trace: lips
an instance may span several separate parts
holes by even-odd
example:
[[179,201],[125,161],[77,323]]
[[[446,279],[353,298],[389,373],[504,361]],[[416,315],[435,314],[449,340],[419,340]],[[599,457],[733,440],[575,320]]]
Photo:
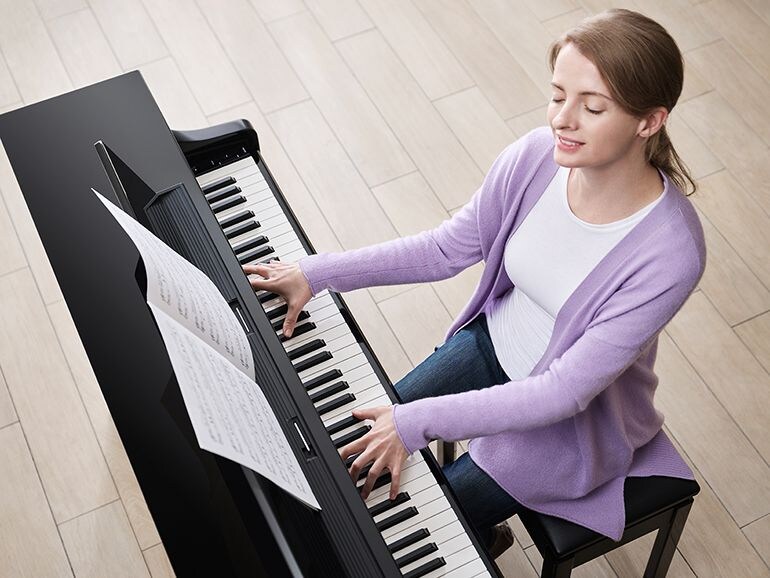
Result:
[[563,135],[557,135],[558,138],[566,145],[580,145],[585,144],[585,143],[578,141],[572,140],[562,136]]

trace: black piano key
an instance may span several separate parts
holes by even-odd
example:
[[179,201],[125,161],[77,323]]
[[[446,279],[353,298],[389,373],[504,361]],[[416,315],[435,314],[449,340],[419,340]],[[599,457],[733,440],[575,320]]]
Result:
[[208,194],[216,190],[227,186],[236,183],[235,179],[231,176],[227,176],[216,180],[206,185],[202,188],[204,195]]
[[355,400],[357,398],[352,393],[347,393],[326,403],[321,405],[316,408],[318,414],[321,416],[342,406]]
[[399,568],[401,568],[418,560],[434,552],[438,551],[438,546],[434,543],[428,543],[413,551],[405,555],[400,558],[396,559],[396,563]]
[[317,365],[333,358],[331,352],[327,351],[323,351],[299,362],[293,366],[296,372],[300,373]]
[[289,359],[293,361],[294,360],[310,353],[325,346],[326,342],[322,339],[316,339],[311,341],[293,349],[287,352]]
[[241,192],[241,188],[233,184],[233,185],[228,186],[212,192],[205,195],[207,200],[209,204],[212,204],[226,198]]
[[[297,322],[302,321],[309,318],[310,314],[306,311],[301,311],[297,317]],[[282,327],[284,323],[283,319],[273,322],[272,325],[274,331],[279,331]]]
[[262,247],[258,247],[244,253],[238,257],[239,263],[242,265],[261,258],[274,252],[274,248],[270,245]]
[[236,225],[225,231],[225,235],[228,240],[230,240],[243,234],[256,229],[259,228],[260,224],[259,222],[253,220],[249,220]]
[[389,471],[385,474],[380,476],[375,482],[373,486],[372,491],[386,485],[390,484],[391,480],[391,475]]
[[349,470],[352,464],[355,460],[360,454],[359,452],[359,454],[355,454],[348,457],[345,461],[345,468]]
[[363,436],[371,430],[371,426],[365,425],[336,439],[333,441],[335,448],[339,449],[340,448]]
[[349,388],[348,382],[344,381],[340,381],[330,386],[320,390],[318,390],[310,396],[311,401],[315,404],[335,394],[345,390]]
[[311,331],[316,328],[316,324],[312,322],[309,322],[296,326],[290,338],[282,333],[279,339],[282,343],[295,337]]
[[426,529],[422,528],[387,545],[388,548],[391,553],[395,553],[425,538],[430,536],[430,532]]
[[277,298],[280,296],[278,294],[271,292],[266,292],[258,297],[259,302],[262,304]]
[[235,225],[242,222],[252,218],[255,216],[254,212],[250,210],[244,210],[229,216],[221,221],[219,221],[219,224],[222,229],[226,229]]
[[419,514],[416,507],[410,506],[376,523],[377,529],[382,532]]
[[280,261],[280,258],[276,256],[263,260],[256,263],[262,265],[266,265],[268,264],[272,261]]
[[362,421],[362,420],[351,415],[339,421],[332,424],[326,428],[327,433],[330,435],[337,433]]
[[285,303],[282,305],[274,308],[266,312],[267,317],[271,321],[276,318],[285,315],[288,311],[288,304]]
[[406,574],[404,574],[403,578],[419,578],[439,568],[440,568],[446,564],[444,558],[440,557],[428,562],[411,571]]
[[212,212],[216,214],[223,211],[244,203],[246,202],[246,198],[240,195],[236,195],[228,198],[217,202],[210,205]]
[[342,372],[338,369],[332,369],[308,381],[303,383],[306,390],[309,390],[324,384],[338,377],[342,377]]
[[268,238],[263,235],[258,235],[235,245],[233,245],[233,251],[238,255],[248,250],[265,244],[268,242]]
[[410,499],[408,492],[400,492],[394,500],[386,499],[368,508],[370,516],[374,517],[383,513],[394,507],[404,503]]

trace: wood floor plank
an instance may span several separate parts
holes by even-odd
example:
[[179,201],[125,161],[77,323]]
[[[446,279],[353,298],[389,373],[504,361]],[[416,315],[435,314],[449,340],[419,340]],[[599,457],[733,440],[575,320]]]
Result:
[[420,172],[414,172],[371,189],[373,194],[400,236],[408,236],[437,227],[445,220],[449,219],[449,214],[438,199]]
[[[452,209],[468,201],[481,182],[483,175],[404,66],[377,31],[371,31],[337,42],[339,50],[408,152],[446,209]],[[378,62],[378,68],[371,67],[371,62]]]
[[[569,11],[553,17],[542,22],[544,27],[548,30],[554,40],[559,38],[563,33],[577,25],[580,21],[589,16],[589,12],[575,2],[575,8]],[[533,0],[527,0],[529,4],[541,4]],[[530,7],[533,12],[537,13],[537,9]]]
[[18,91],[5,61],[5,59],[0,53],[0,107],[6,107],[20,101],[21,97]]
[[699,181],[699,192],[691,197],[696,206],[720,232],[740,255],[743,260],[766,287],[770,287],[770,253],[766,250],[770,243],[770,218],[744,188],[738,184],[730,171],[722,170]]
[[113,578],[133,578],[150,577],[148,569],[130,526],[120,501],[118,500],[59,525],[59,529],[75,574],[79,578],[102,578],[106,576]]
[[129,70],[168,56],[168,51],[164,42],[140,0],[89,0],[89,4],[123,69]]
[[[750,441],[722,404],[698,366],[693,367],[676,343],[664,332],[660,338],[656,369],[660,382],[656,395],[656,406],[666,418],[666,425],[698,467],[712,489],[739,525],[750,522],[770,511],[770,471]],[[677,338],[681,338],[682,324],[676,321],[669,331]],[[702,295],[692,296],[697,301],[705,301]],[[685,311],[686,318],[690,311]]]
[[574,0],[525,0],[523,2],[532,13],[537,17],[540,22],[544,22],[558,17],[565,14],[579,9],[578,3]]
[[453,319],[458,317],[465,307],[470,299],[481,277],[484,267],[484,263],[478,263],[468,268],[452,278],[431,283],[431,285],[438,296]]
[[539,574],[528,557],[526,552],[518,542],[514,542],[513,546],[501,555],[495,562],[502,572],[504,576],[517,577],[536,578]]
[[465,1],[459,2],[452,0],[413,0],[442,39],[450,48],[476,84],[486,96],[502,118],[507,119],[531,110],[542,103],[544,98],[541,90],[492,32],[481,18]]
[[518,116],[509,119],[506,123],[516,138],[520,138],[533,129],[542,126],[548,126],[547,117],[547,105],[543,105],[533,110]]
[[[618,578],[635,578],[643,575],[657,534],[654,531],[603,556],[614,571]],[[665,578],[697,578],[693,572],[678,550],[676,550]]]
[[689,0],[645,0],[640,5],[642,13],[660,23],[676,41],[680,51],[686,52],[719,39],[720,35],[702,15],[692,7]]
[[703,16],[705,20],[747,60],[765,80],[770,81],[770,53],[767,49],[767,38],[770,38],[770,24],[757,17],[757,13],[752,10],[741,0],[711,0],[697,6],[696,11]]
[[734,328],[736,333],[770,375],[770,311],[763,314],[740,325]]
[[146,562],[151,574],[152,578],[175,578],[175,574],[162,544],[157,545],[148,549],[143,552]]
[[45,303],[50,303],[60,300],[63,296],[32,218],[4,148],[0,144],[0,192],[4,196],[5,206],[10,217],[27,261],[33,273],[38,287]]
[[84,9],[88,8],[86,0],[34,0],[43,19],[50,20]]
[[304,0],[307,6],[324,30],[328,38],[333,41],[373,28],[372,22],[357,0]]
[[443,342],[444,335],[452,320],[430,285],[422,284],[407,292],[379,303],[379,307],[390,324],[394,332],[411,362],[416,366],[433,353],[435,347]]
[[[754,273],[728,241],[716,228],[706,216],[699,212],[699,216],[704,230],[708,254],[706,268],[699,287],[708,295],[709,299],[729,325],[733,326],[770,309],[770,292]],[[697,191],[693,197],[698,195]]]
[[0,330],[0,363],[19,418],[22,423],[54,516],[57,522],[65,521],[117,498],[117,493],[57,338],[29,271],[24,269],[0,278]]
[[544,98],[550,98],[552,91],[550,84],[552,75],[547,65],[547,54],[553,39],[550,32],[527,7],[502,0],[468,0],[470,5],[499,39],[537,87]]
[[414,165],[405,150],[364,90],[312,16],[306,12],[272,23],[269,28],[281,48],[354,164],[371,187],[414,170]]
[[[734,420],[740,424],[745,435],[765,460],[770,459],[770,431],[766,426],[766,409],[770,400],[769,375],[702,294],[699,292],[693,295],[668,326],[667,331],[688,360]],[[746,503],[748,511],[739,512],[737,506],[731,510],[736,518],[745,523],[765,514],[770,508],[770,478],[757,487],[763,490],[754,498],[755,503]],[[730,355],[713,355],[723,351],[729,351]],[[747,501],[746,497],[736,496],[736,500]],[[755,507],[754,514],[749,514]]]
[[55,330],[95,433],[140,548],[146,548],[159,543],[160,538],[149,511],[140,488],[85,351],[65,302],[63,300],[47,307]]
[[212,125],[242,118],[250,121],[257,133],[260,144],[260,151],[279,188],[297,217],[316,252],[333,251],[341,250],[340,243],[315,200],[310,193],[271,127],[254,103],[250,103],[207,118]]
[[359,290],[343,294],[343,297],[381,364],[385,370],[391,382],[395,384],[411,370],[413,366],[386,319],[367,290]]
[[47,24],[48,29],[60,55],[66,69],[75,87],[82,87],[120,74],[122,70],[115,56],[91,10],[86,8],[50,20]]
[[764,560],[766,564],[770,566],[770,516],[764,516],[764,517],[748,525],[743,527],[743,531],[746,536],[760,555]]
[[194,0],[168,0],[164,2],[146,2],[145,4],[150,16],[163,38],[170,52],[205,114],[212,114],[251,100],[249,93],[228,57],[200,11]]
[[767,161],[769,155],[767,147],[757,133],[741,118],[730,104],[716,90],[681,104],[680,112],[683,119],[720,160],[731,173],[746,189],[768,216],[770,214],[770,165]]
[[0,373],[0,429],[18,420],[16,413],[2,373]]
[[509,127],[497,113],[486,98],[476,86],[435,101],[434,105],[481,170],[486,173],[494,161],[506,147],[515,140],[515,136]]
[[770,94],[770,80],[763,78],[727,41],[721,40],[689,52],[685,59],[702,74],[710,79],[718,93],[727,101],[738,114],[763,140],[765,144],[770,144],[770,119],[767,114],[766,96]]
[[[606,557],[602,556],[575,568],[572,571],[571,576],[575,578],[617,578],[617,575],[607,561]],[[533,546],[526,549],[525,552],[530,561],[531,565],[538,570],[538,574],[542,567],[543,559],[536,547]],[[510,575],[515,577],[515,574]]]
[[53,518],[20,425],[14,424],[0,430],[0,461],[3,465],[3,473],[0,477],[0,518],[3,522],[0,526],[0,576],[71,577],[72,573]]
[[264,22],[266,23],[298,13],[305,10],[306,8],[302,0],[251,0],[251,2]]
[[4,200],[0,197],[0,276],[4,274],[26,266],[26,260],[11,220],[6,208]]
[[669,435],[676,449],[688,464],[694,473],[701,490],[696,496],[678,546],[678,550],[698,578],[744,576],[754,578],[770,578],[770,570],[760,557],[724,507],[689,457],[678,444],[675,436]]
[[198,0],[198,4],[223,47],[262,112],[269,112],[308,98],[307,92],[248,0]]
[[44,99],[71,89],[72,85],[44,24],[32,0],[0,0],[0,48],[22,98],[27,104]]
[[394,238],[398,235],[367,186],[315,106],[309,102],[295,105],[267,115],[267,119],[289,155],[303,180],[344,249],[351,249]]
[[386,40],[431,100],[471,87],[473,81],[452,52],[441,39],[411,0],[400,0],[384,3],[374,0],[362,0],[362,4]]
[[199,104],[181,73],[174,59],[170,57],[165,57],[160,60],[138,67],[168,125],[174,129],[202,128],[208,124]]
[[679,104],[670,114],[666,124],[668,133],[677,153],[687,166],[692,177],[696,180],[700,178],[723,169],[724,165],[704,142],[690,127],[682,118]]

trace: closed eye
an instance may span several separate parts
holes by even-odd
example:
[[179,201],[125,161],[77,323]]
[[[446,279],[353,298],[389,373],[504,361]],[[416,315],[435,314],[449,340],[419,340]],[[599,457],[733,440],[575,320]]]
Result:
[[[597,115],[603,112],[604,111],[599,111],[593,110],[587,107],[584,108],[589,112],[589,113]],[[552,98],[551,101],[555,103],[563,102],[564,99],[558,99]]]

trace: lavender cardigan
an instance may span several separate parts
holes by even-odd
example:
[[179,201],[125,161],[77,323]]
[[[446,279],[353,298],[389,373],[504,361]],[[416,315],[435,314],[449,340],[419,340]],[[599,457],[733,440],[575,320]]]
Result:
[[[662,171],[667,194],[662,201],[615,246],[576,289],[556,316],[554,331],[545,353],[527,378],[475,391],[424,399],[395,406],[394,413],[398,433],[410,453],[425,447],[432,439],[453,440],[471,439],[470,457],[515,499],[528,508],[580,524],[618,541],[625,527],[624,477],[659,475],[693,479],[693,474],[661,428],[664,417],[654,408],[653,399],[658,380],[653,370],[660,331],[682,306],[704,273],[706,253],[702,227],[693,206]],[[503,267],[504,245],[540,197],[558,168],[553,159],[553,137],[549,127],[538,127],[506,148],[494,163],[478,191],[460,211],[433,230],[350,251],[307,256],[298,262],[314,294],[326,288],[341,292],[372,286],[433,281],[449,278],[483,259],[486,267],[471,299],[449,329],[447,339],[513,286]]]

